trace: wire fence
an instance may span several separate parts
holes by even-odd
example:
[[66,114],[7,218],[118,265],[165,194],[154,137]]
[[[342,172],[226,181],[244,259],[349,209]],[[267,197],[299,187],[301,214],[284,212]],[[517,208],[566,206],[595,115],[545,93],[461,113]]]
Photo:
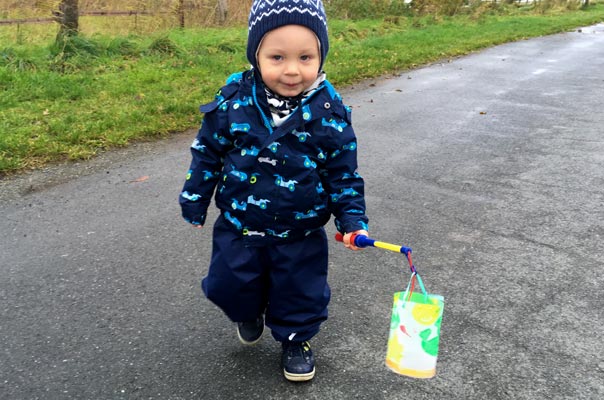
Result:
[[[154,16],[159,18],[171,20],[172,25],[184,27],[229,24],[246,20],[252,0],[100,0],[79,0],[79,17],[122,17],[127,16],[135,19],[141,16]],[[15,25],[48,23],[57,21],[60,0],[26,0],[22,1],[0,0],[0,25]]]
[[[222,25],[245,24],[252,0],[79,0],[80,27],[86,33],[108,32],[121,33],[147,33],[177,27],[205,27]],[[454,10],[479,2],[486,3],[529,5],[539,6],[544,4],[563,3],[585,4],[589,0],[354,0],[324,0],[327,9],[337,16],[351,16],[351,12],[347,11],[355,8],[374,11],[381,8],[387,14],[394,2],[409,7],[425,7],[429,12],[445,5],[455,3]],[[17,31],[24,30],[28,24],[46,24],[59,21],[57,10],[62,0],[0,0],[0,27],[15,26]],[[96,17],[111,17],[104,21],[100,21]],[[362,14],[366,17],[371,17],[371,15]]]
[[[148,15],[152,15],[157,14],[147,11],[139,11],[135,10],[123,11],[105,11],[101,10],[99,11],[80,11],[79,14],[81,16],[129,16]],[[0,25],[14,25],[21,24],[40,23],[57,22],[57,16],[51,17],[36,17],[17,19],[0,19]]]

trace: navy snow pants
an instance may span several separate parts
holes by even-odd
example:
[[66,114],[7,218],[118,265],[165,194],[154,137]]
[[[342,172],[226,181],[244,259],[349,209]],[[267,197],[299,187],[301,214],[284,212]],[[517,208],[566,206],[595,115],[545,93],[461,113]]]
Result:
[[232,229],[221,215],[214,225],[212,258],[208,274],[202,281],[202,289],[207,298],[219,307],[234,322],[252,321],[264,312],[266,324],[271,330],[273,337],[278,341],[301,341],[308,340],[318,332],[320,324],[327,319],[327,307],[330,297],[330,289],[327,282],[328,256],[327,238],[324,229],[319,229],[300,240],[285,243],[253,244]]

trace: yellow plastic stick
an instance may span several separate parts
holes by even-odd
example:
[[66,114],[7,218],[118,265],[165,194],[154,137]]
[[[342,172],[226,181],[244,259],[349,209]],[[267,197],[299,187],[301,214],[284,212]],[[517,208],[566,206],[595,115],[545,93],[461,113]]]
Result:
[[388,250],[399,253],[401,253],[401,246],[384,242],[376,241],[374,243],[374,247],[376,247]]

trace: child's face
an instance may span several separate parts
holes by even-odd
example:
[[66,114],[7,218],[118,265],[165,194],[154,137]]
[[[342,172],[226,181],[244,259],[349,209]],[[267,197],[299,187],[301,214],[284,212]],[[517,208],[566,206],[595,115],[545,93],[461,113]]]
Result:
[[320,55],[318,41],[313,31],[305,27],[297,25],[287,25],[271,31],[264,36],[257,54],[258,65],[262,79],[268,88],[280,95],[286,97],[295,97],[311,86],[318,76],[320,64]]

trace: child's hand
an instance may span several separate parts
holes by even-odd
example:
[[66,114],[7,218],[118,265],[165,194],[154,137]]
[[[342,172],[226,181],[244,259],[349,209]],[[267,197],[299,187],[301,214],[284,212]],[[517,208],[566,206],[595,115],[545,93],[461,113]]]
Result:
[[354,235],[361,235],[368,236],[368,232],[365,230],[358,230],[358,231],[347,233],[343,236],[343,242],[345,247],[352,250],[356,251],[357,250],[361,250],[364,248],[360,248],[354,245],[354,243],[351,243],[351,236]]

